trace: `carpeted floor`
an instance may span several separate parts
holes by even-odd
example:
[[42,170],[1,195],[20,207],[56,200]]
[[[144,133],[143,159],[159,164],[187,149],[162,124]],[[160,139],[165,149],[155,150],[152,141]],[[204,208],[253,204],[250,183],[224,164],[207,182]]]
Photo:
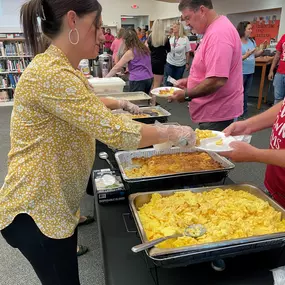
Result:
[[[104,284],[102,259],[99,246],[98,231],[96,223],[79,229],[79,243],[86,245],[90,248],[90,252],[79,258],[80,276],[82,285],[99,285]],[[17,250],[13,249],[7,245],[0,235],[0,251],[1,255],[0,262],[0,285],[39,285],[40,283],[28,262],[22,256]],[[7,156],[9,149],[9,124],[12,107],[0,107],[0,186],[2,185],[7,171]],[[238,164],[230,176],[236,183],[240,183],[247,182],[256,184],[258,186],[263,187],[263,183],[265,167],[264,165],[253,163]],[[166,107],[172,113],[171,120],[194,127],[190,120],[186,104],[168,104],[161,100],[162,105]],[[269,143],[270,129],[259,133],[253,136],[252,144],[260,148],[267,148]],[[92,205],[93,202],[91,197],[86,197],[82,202],[82,210],[83,214],[89,214],[93,212]],[[253,115],[257,113],[256,106],[256,99],[250,99],[251,103],[249,109],[250,114]],[[268,106],[262,106],[264,110]]]

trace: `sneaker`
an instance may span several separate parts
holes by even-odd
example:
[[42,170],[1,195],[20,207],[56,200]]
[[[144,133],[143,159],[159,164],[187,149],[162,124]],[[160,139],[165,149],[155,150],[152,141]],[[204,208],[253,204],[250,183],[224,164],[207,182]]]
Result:
[[87,253],[89,249],[88,248],[88,247],[82,245],[78,245],[77,250],[77,255],[78,257],[83,255]]

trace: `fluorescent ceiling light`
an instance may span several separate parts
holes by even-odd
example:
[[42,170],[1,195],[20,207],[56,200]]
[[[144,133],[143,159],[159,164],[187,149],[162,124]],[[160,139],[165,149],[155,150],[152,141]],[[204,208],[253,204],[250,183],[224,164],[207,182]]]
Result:
[[133,19],[135,17],[133,16],[121,16],[121,18],[129,19]]

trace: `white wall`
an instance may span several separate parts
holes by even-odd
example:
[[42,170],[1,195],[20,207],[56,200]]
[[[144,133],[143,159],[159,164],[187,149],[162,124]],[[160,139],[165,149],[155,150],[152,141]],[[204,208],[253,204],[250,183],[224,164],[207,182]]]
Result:
[[241,0],[237,1],[219,0],[214,0],[214,5],[216,10],[221,13],[225,15],[235,13],[247,12],[252,11],[256,11],[282,8],[281,16],[280,18],[281,20],[279,32],[279,39],[284,33],[285,35],[285,1],[283,0],[273,0],[267,1],[269,0]]
[[164,28],[165,30],[171,28],[169,27],[173,27],[171,26],[181,18],[179,17],[175,18],[165,19],[163,19]]
[[[103,19],[104,25],[116,25],[119,27],[121,23],[121,15],[149,15],[151,20],[159,19],[175,18],[179,17],[180,13],[178,10],[178,3],[167,3],[154,0],[138,0],[134,1],[126,0],[115,1],[107,0],[99,0],[103,8]],[[218,13],[226,15],[236,13],[241,13],[251,11],[255,11],[282,8],[279,36],[285,33],[285,0],[213,0],[214,6]],[[19,20],[19,14],[20,6],[27,0],[0,0],[0,32],[18,32],[21,30]],[[140,9],[131,9],[132,4],[137,4]]]
[[244,13],[229,14],[227,15],[228,17],[234,25],[235,26],[237,26],[239,22],[245,21],[249,21],[252,22],[254,18],[254,17],[258,17],[262,16],[263,17],[276,15],[277,16],[277,20],[280,20],[281,14],[282,9],[271,9],[273,10],[268,10],[252,12]]
[[281,22],[279,32],[279,39],[284,33],[285,35],[285,1],[283,0],[241,0],[237,1],[227,0],[214,0],[214,5],[216,10],[221,13],[225,15],[235,13],[247,12],[252,11],[256,11],[274,9],[282,8],[281,18]]
[[[134,1],[126,0],[115,1],[107,0],[99,0],[103,8],[103,15],[102,13],[104,25],[118,25],[118,27],[121,23],[121,15],[135,15],[139,16],[144,15],[150,15],[151,20],[155,14],[154,7],[156,1],[152,0],[138,0]],[[137,9],[133,9],[130,7],[134,4],[136,4],[140,7]]]
[[285,4],[284,0],[237,0],[239,1],[231,0],[213,0],[213,3],[216,10],[222,12],[223,14],[227,14],[244,12],[255,11],[273,9],[280,8],[285,5]]
[[157,1],[155,3],[155,9],[152,10],[155,10],[155,14],[153,15],[154,19],[165,19],[176,18],[181,16],[181,14],[178,9],[178,3],[172,4],[174,3],[168,3]]
[[[153,0],[138,0],[134,1],[126,0],[115,1],[107,0],[99,0],[103,8],[103,24],[113,26],[115,25],[119,27],[121,24],[121,15],[149,15],[153,14],[155,1]],[[20,32],[21,30],[19,16],[20,6],[28,0],[0,0],[0,32]],[[139,7],[138,9],[132,9],[131,6],[136,3]],[[145,18],[138,23],[139,24],[146,25]]]
[[14,33],[21,32],[20,21],[20,9],[21,5],[26,1],[24,0],[0,0],[0,32],[5,33],[5,32],[9,32]]
[[[281,19],[281,23],[279,33],[279,39],[285,32],[285,0],[213,0],[214,7],[217,12],[221,14],[226,15],[236,13],[242,13],[246,12],[255,11],[283,8],[280,19]],[[178,3],[169,3],[161,2],[157,1],[155,9],[156,10],[155,17],[163,19],[168,18],[173,18],[179,16],[180,14],[178,11]]]

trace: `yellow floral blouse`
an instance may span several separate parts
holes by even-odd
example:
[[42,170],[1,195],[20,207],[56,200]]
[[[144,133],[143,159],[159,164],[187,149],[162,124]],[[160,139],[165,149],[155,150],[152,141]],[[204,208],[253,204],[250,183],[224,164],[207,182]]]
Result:
[[137,149],[141,138],[141,125],[123,120],[119,117],[113,115],[90,89],[87,81],[80,71],[74,69],[64,54],[56,46],[50,46],[46,52],[35,57],[23,74],[17,86],[11,121],[11,149],[8,159],[8,173],[0,193],[0,229],[7,227],[19,213],[27,213],[32,217],[43,234],[53,239],[63,239],[71,236],[78,223],[80,216],[79,208],[80,200],[85,191],[94,160],[95,154],[95,138],[114,148],[125,149]]

